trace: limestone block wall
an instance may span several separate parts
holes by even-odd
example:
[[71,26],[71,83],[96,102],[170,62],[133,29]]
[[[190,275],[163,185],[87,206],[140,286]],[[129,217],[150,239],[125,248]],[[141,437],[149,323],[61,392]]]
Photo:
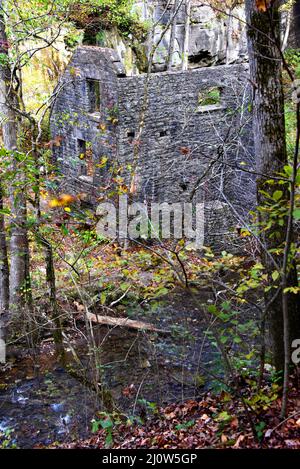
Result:
[[[95,182],[102,180],[105,185],[104,178],[105,169],[101,167],[101,159],[105,157],[109,159],[115,158],[117,146],[117,136],[115,127],[110,117],[114,115],[118,100],[118,92],[117,79],[119,75],[123,76],[125,72],[117,54],[111,49],[102,49],[97,47],[90,46],[78,48],[73,57],[59,86],[59,95],[52,110],[51,123],[51,132],[54,139],[53,156],[61,172],[67,177],[65,182],[73,192],[86,192],[94,198],[98,196],[95,190]],[[88,90],[88,79],[99,81],[101,85],[100,106],[100,112],[90,112]],[[86,171],[89,175],[81,174],[81,166],[87,164],[86,160],[80,160],[79,156],[82,150],[80,146],[81,142],[85,142],[86,150],[91,156],[93,167],[93,172]]]
[[[207,239],[218,241],[231,231],[238,222],[233,214],[246,217],[255,200],[255,188],[254,177],[238,168],[254,169],[252,124],[249,112],[249,100],[250,88],[247,66],[243,64],[202,68],[185,71],[164,72],[151,74],[148,81],[146,75],[127,77],[117,55],[113,50],[86,46],[77,50],[59,87],[60,91],[52,112],[51,123],[54,157],[64,176],[62,189],[72,193],[86,192],[88,200],[94,204],[109,191],[116,175],[122,179],[124,187],[131,188],[134,173],[135,187],[132,197],[137,201],[179,203],[190,202],[205,203],[206,233]],[[96,112],[91,112],[89,83],[92,80],[99,84],[97,97],[99,106]],[[138,135],[142,106],[146,95],[147,103],[142,132]],[[83,161],[80,154],[84,151]],[[112,168],[117,171],[112,175]]]
[[[139,166],[139,189],[144,199],[155,198],[166,201],[189,200],[193,192],[199,201],[210,201],[219,199],[222,192],[245,207],[251,198],[247,192],[253,192],[253,179],[243,173],[236,172],[236,165],[241,162],[253,168],[251,120],[248,111],[250,85],[247,79],[247,66],[241,65],[211,67],[192,70],[185,72],[159,73],[151,75],[147,91],[145,87],[145,75],[118,79],[118,97],[119,120],[118,131],[118,159],[121,165],[130,162]],[[137,135],[141,106],[145,91],[149,96],[142,137],[138,145],[138,162],[135,161],[134,141],[133,134]],[[216,104],[200,105],[199,98],[211,90],[219,90],[219,100]]]

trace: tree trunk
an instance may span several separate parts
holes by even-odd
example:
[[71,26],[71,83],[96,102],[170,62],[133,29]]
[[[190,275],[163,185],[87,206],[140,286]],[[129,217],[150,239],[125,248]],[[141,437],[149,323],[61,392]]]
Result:
[[15,101],[14,92],[11,80],[11,72],[9,64],[8,52],[9,44],[5,28],[5,20],[3,12],[4,1],[0,0],[0,53],[7,59],[2,61],[0,68],[0,108],[3,121],[2,125],[3,135],[3,142],[5,149],[10,152],[11,164],[11,170],[14,175],[14,180],[10,185],[11,219],[10,264],[10,306],[11,310],[18,310],[22,303],[22,288],[24,284],[26,276],[26,253],[27,241],[26,218],[26,200],[24,192],[24,185],[22,167],[22,159],[18,159],[17,130],[17,119],[12,105]]
[[188,69],[188,60],[189,50],[190,30],[190,25],[191,5],[191,0],[186,0],[185,11],[185,34],[184,38],[183,55],[183,60],[182,67],[183,71]]
[[285,27],[285,29],[282,40],[282,51],[285,51],[288,45],[291,29],[292,15],[292,11],[290,10],[286,12]]
[[293,46],[296,48],[300,48],[300,0],[296,0],[296,2],[293,9],[293,36],[294,42]]
[[171,70],[174,52],[175,44],[176,31],[177,21],[177,16],[176,12],[178,8],[179,0],[174,0],[173,11],[172,9],[172,14],[174,17],[171,26],[170,40],[168,54],[166,64],[166,68],[169,72]]
[[226,64],[227,66],[230,62],[230,50],[232,41],[233,27],[233,23],[232,10],[231,8],[228,12],[227,17],[228,18],[226,36]]
[[[275,1],[266,11],[258,10],[256,0],[245,0],[248,29],[248,43],[251,81],[253,85],[253,120],[255,140],[255,150],[258,172],[266,176],[257,179],[258,205],[264,206],[267,198],[261,194],[261,189],[271,195],[278,189],[282,191],[284,186],[268,185],[265,180],[279,175],[287,161],[287,155],[285,135],[284,98],[282,80],[282,58],[280,52],[280,1]],[[265,300],[269,307],[269,321],[273,361],[277,370],[283,370],[285,354],[284,341],[284,328],[282,298],[282,293],[279,289],[275,300],[276,289],[265,293]],[[269,278],[269,283],[272,284],[272,274],[275,270],[282,269],[282,255],[269,254],[270,250],[284,245],[286,234],[286,227],[275,224],[261,236],[265,249],[260,253]],[[289,344],[295,338],[300,338],[300,323],[296,295],[289,295]],[[297,285],[296,271],[291,271],[288,285]],[[266,222],[266,218],[262,216],[262,223]],[[288,200],[288,191],[284,195]]]
[[51,243],[44,239],[42,236],[38,235],[41,242],[45,250],[46,272],[46,280],[47,284],[51,310],[51,316],[53,327],[53,337],[55,345],[57,357],[63,366],[66,364],[66,359],[63,341],[62,325],[57,302],[55,270],[54,265],[53,252]]
[[4,318],[8,312],[9,308],[9,269],[7,251],[6,237],[5,228],[4,216],[1,212],[3,209],[3,195],[2,191],[1,182],[0,183],[0,316],[4,314]]

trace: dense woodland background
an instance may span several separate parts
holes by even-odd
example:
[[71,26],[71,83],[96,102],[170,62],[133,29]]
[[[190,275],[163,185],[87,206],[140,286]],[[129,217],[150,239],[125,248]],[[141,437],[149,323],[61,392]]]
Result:
[[[0,178],[0,288],[1,344],[6,346],[6,360],[0,367],[0,439],[2,447],[65,447],[166,448],[300,448],[299,370],[297,366],[300,360],[299,243],[300,200],[299,196],[300,90],[300,2],[275,0],[209,1],[176,0],[160,2],[169,15],[169,21],[161,22],[159,35],[152,17],[144,19],[134,0],[36,0],[20,1],[0,0],[0,113],[1,119]],[[209,246],[193,250],[185,240],[110,240],[98,235],[96,210],[86,203],[86,196],[63,192],[64,177],[53,158],[53,152],[61,143],[59,138],[53,139],[49,130],[50,115],[61,88],[63,73],[76,47],[81,44],[123,49],[128,73],[146,74],[146,86],[154,72],[184,70],[192,67],[213,65],[216,58],[205,55],[189,57],[188,49],[191,9],[200,2],[214,14],[212,32],[220,22],[224,25],[227,48],[220,63],[229,65],[235,48],[233,23],[246,34],[252,96],[248,109],[253,119],[256,168],[251,173],[256,182],[257,203],[246,220],[237,217],[233,235],[241,249],[218,252]],[[111,186],[104,194],[107,199],[117,201],[121,194],[135,195],[134,185],[126,187],[119,167],[111,175]],[[179,12],[184,12],[183,50],[179,53],[175,46],[176,25]],[[137,142],[143,133],[143,115],[141,111]],[[214,163],[208,160],[206,178],[210,175]],[[168,48],[161,49],[165,35],[169,37]],[[251,171],[240,166],[235,171]],[[106,166],[105,159],[96,164]]]

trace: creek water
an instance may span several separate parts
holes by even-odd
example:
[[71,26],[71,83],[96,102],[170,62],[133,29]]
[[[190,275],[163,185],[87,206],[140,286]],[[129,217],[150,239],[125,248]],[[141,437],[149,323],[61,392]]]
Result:
[[[129,415],[139,415],[151,411],[151,407],[198,397],[211,385],[210,372],[219,373],[221,360],[218,352],[206,335],[207,324],[200,309],[196,307],[187,295],[173,293],[172,297],[148,310],[144,319],[169,332],[164,334],[129,330],[125,328],[109,328],[105,326],[96,326],[94,330],[96,341],[100,351],[101,378],[111,393],[120,410]],[[61,443],[88,436],[91,431],[91,421],[101,409],[101,403],[93,391],[56,364],[50,357],[51,353],[44,350],[42,354],[42,366],[33,368],[27,360],[14,363],[8,372],[5,368],[0,375],[0,443],[25,448],[48,445],[56,441]],[[82,361],[88,368],[89,362],[82,348]]]

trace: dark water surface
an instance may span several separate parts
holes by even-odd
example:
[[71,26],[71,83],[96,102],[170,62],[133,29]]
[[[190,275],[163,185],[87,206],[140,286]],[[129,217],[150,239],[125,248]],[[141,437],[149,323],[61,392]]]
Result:
[[[212,384],[210,379],[203,369],[217,373],[220,369],[220,357],[205,334],[207,327],[203,313],[191,300],[187,295],[175,294],[166,301],[157,305],[139,317],[153,324],[157,327],[171,331],[166,334],[161,334],[102,326],[95,326],[95,335],[97,344],[100,349],[102,380],[110,390],[120,410],[129,415],[151,411],[151,403],[158,405],[198,397]],[[9,445],[13,444],[23,448],[31,448],[37,445],[48,445],[56,441],[63,442],[88,436],[91,430],[91,422],[97,411],[101,410],[101,405],[93,391],[63,369],[58,367],[52,359],[47,364],[47,352],[44,351],[43,359],[46,364],[36,370],[20,361],[12,365],[10,370],[5,369],[0,372],[0,427],[0,441],[9,440]],[[82,348],[81,358],[88,368],[88,361]],[[137,313],[131,312],[131,317],[137,320]],[[8,437],[9,430],[13,430]]]

